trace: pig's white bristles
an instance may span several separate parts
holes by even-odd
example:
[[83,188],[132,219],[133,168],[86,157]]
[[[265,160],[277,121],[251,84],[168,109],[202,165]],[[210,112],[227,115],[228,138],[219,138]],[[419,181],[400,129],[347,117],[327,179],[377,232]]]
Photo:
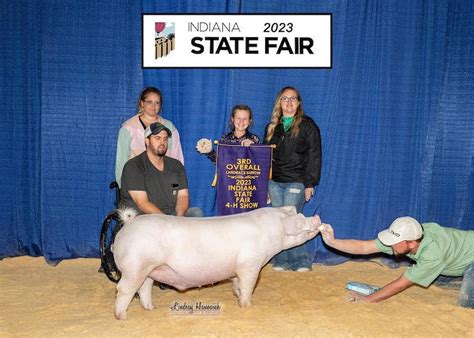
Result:
[[320,225],[318,228],[319,231],[323,231],[325,227],[323,226],[325,225]]
[[128,207],[127,208],[117,209],[117,211],[121,220],[125,223],[126,223],[132,220],[136,217],[138,213],[134,208]]

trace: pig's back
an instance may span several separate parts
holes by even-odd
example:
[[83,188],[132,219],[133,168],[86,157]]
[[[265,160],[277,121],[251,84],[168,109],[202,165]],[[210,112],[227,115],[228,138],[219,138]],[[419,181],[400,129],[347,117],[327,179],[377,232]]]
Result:
[[279,225],[279,217],[273,208],[264,208],[242,214],[218,217],[190,218],[162,215],[142,215],[126,223],[116,236],[114,248],[114,254],[121,254],[121,251],[145,251],[149,254],[162,253],[157,251],[165,250],[170,255],[182,255],[186,256],[197,255],[211,259],[218,259],[215,255],[220,254],[231,255],[236,254],[235,250],[241,250],[247,248],[257,250],[263,246],[272,245],[266,242],[278,241]]

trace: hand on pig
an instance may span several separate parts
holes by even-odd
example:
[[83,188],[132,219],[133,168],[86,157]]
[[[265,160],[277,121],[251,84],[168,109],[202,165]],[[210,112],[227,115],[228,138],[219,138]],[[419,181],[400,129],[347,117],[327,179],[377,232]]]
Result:
[[326,244],[331,245],[335,238],[334,237],[334,231],[331,225],[323,223],[318,229],[319,229],[323,239]]
[[212,150],[212,143],[211,139],[202,138],[197,141],[196,148],[199,153],[204,154],[210,153]]

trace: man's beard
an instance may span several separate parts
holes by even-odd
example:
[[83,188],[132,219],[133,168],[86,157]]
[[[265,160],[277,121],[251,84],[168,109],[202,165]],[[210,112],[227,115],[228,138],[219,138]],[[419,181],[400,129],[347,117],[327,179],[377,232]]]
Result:
[[161,157],[165,156],[165,155],[167,151],[167,147],[156,147],[151,146],[152,153],[156,156]]

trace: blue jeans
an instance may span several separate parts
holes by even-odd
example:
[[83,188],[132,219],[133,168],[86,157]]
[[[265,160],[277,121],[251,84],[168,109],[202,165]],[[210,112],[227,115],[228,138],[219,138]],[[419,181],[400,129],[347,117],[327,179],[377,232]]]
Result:
[[460,290],[458,300],[458,304],[462,307],[470,308],[474,308],[474,261],[466,270],[463,276],[456,277],[440,275],[434,280],[433,284],[439,287],[450,289]]
[[458,304],[463,307],[470,308],[474,308],[474,261],[467,269],[464,274],[462,282],[458,300]]
[[[274,207],[287,206],[295,206],[298,213],[302,211],[305,201],[305,197],[304,193],[305,189],[304,184],[300,183],[281,183],[270,180],[268,188],[272,206]],[[280,267],[286,270],[297,270],[300,268],[307,268],[311,269],[312,264],[311,263],[304,244],[290,249],[284,250],[275,256],[272,262],[274,267]]]

